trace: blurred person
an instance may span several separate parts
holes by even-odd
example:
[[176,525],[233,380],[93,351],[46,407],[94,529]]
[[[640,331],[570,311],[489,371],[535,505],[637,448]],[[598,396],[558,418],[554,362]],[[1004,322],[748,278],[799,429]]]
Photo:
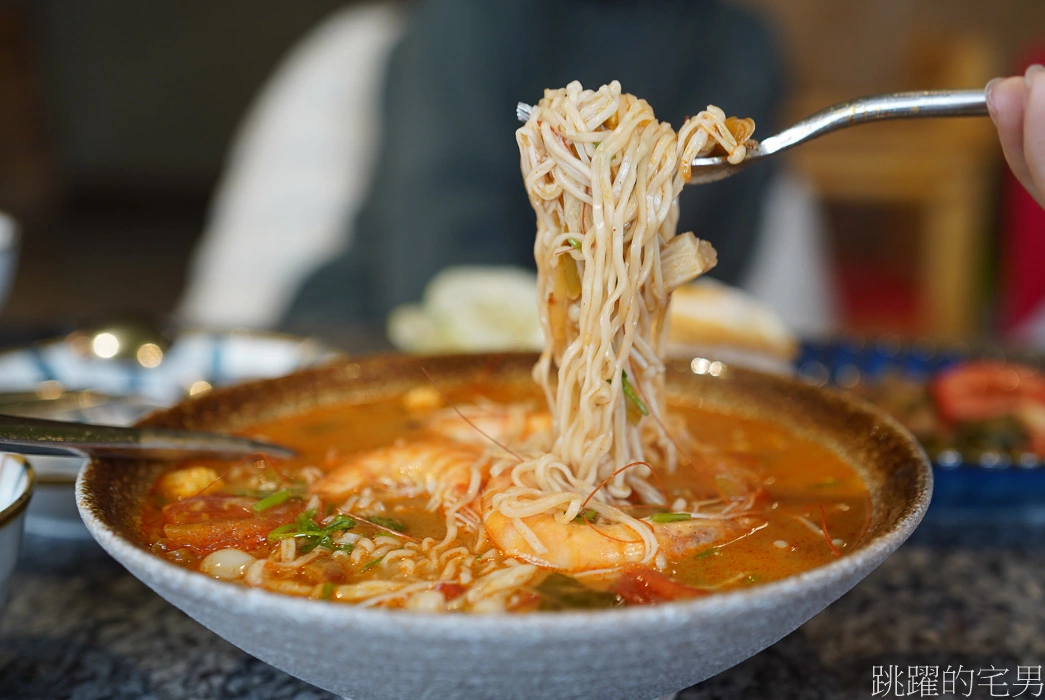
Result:
[[1013,174],[1040,206],[1045,207],[1045,67],[1039,64],[1029,66],[1024,76],[997,78],[988,83],[986,90],[988,109],[997,128],[1000,142],[1007,162]]
[[[756,136],[771,133],[782,89],[782,74],[772,35],[754,16],[723,0],[505,0],[491,3],[474,0],[430,0],[419,4],[390,58],[382,103],[381,135],[370,190],[354,223],[351,243],[304,282],[286,317],[286,327],[311,329],[339,324],[380,324],[394,306],[420,299],[426,283],[446,266],[467,264],[532,266],[535,217],[522,184],[516,140],[515,103],[539,101],[545,88],[560,87],[575,79],[591,90],[617,78],[625,91],[647,100],[661,119],[677,126],[712,102],[731,114],[755,118]],[[718,248],[719,263],[714,276],[734,285],[743,277],[756,240],[772,170],[765,165],[712,185],[684,189],[678,231],[692,231]]]
[[184,322],[199,325],[268,328],[278,325],[302,279],[323,262],[336,256],[352,243],[345,224],[357,213],[365,196],[376,155],[381,114],[378,107],[388,56],[402,33],[406,12],[402,2],[355,3],[333,13],[292,47],[255,98],[235,135],[201,240],[194,250],[185,290],[176,312]]

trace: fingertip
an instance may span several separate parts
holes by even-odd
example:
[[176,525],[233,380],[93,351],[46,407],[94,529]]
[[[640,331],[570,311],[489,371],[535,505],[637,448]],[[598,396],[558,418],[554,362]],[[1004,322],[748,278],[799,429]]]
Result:
[[996,77],[987,82],[984,90],[986,103],[990,117],[996,122],[995,113],[995,109],[993,103],[992,94],[994,89],[1003,79],[999,77]]
[[1041,80],[1045,75],[1045,67],[1040,64],[1032,64],[1025,70],[1024,79],[1026,87],[1030,89],[1037,80]]

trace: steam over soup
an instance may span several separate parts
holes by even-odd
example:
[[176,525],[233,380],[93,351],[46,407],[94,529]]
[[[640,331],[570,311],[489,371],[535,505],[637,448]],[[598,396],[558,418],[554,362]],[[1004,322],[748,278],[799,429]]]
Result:
[[523,516],[517,524],[491,508],[507,473],[490,473],[497,460],[484,457],[492,437],[514,453],[538,449],[550,439],[549,420],[536,387],[479,385],[450,388],[445,396],[428,384],[406,393],[359,404],[324,409],[252,428],[248,433],[295,447],[301,455],[286,461],[256,459],[237,464],[195,461],[174,465],[157,479],[141,518],[152,549],[176,564],[223,579],[287,594],[393,608],[471,611],[524,611],[621,606],[689,598],[779,579],[833,560],[859,544],[869,518],[869,494],[854,470],[831,451],[768,422],[713,412],[683,404],[668,404],[692,441],[673,473],[654,463],[650,480],[664,490],[663,506],[621,504],[659,544],[656,556],[644,562],[641,540],[602,514],[594,498],[574,515],[564,518]]

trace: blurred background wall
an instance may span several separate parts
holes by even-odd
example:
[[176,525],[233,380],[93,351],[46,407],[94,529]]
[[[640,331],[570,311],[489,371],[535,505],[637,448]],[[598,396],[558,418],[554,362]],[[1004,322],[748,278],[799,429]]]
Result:
[[[205,222],[208,200],[221,173],[226,149],[253,96],[293,42],[344,2],[265,0],[78,0],[5,0],[0,3],[0,208],[15,215],[24,229],[18,278],[2,318],[21,322],[55,316],[72,319],[132,306],[158,312],[170,311],[182,288],[187,257]],[[987,122],[887,125],[835,135],[793,155],[793,166],[813,183],[827,210],[847,322],[855,327],[970,336],[991,327],[1000,233],[997,205],[1000,159]],[[938,87],[981,87],[990,76],[1015,71],[1029,47],[1045,44],[1045,4],[1038,0],[830,0],[736,0],[764,13],[776,25],[790,72],[789,117],[796,118],[840,99],[878,91]],[[881,268],[864,278],[868,260]]]

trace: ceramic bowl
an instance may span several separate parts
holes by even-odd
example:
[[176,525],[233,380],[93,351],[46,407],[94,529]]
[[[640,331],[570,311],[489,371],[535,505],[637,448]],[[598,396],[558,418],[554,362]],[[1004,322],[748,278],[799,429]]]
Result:
[[[0,352],[0,412],[109,425],[129,425],[150,412],[169,406],[187,395],[248,380],[279,376],[326,361],[338,355],[332,348],[314,340],[270,332],[188,329],[180,331],[158,365],[149,368],[135,362],[101,360],[78,353],[64,338]],[[32,459],[37,475],[37,490],[27,517],[26,530],[45,537],[90,539],[76,511],[73,489],[76,476],[84,461],[81,457],[41,456]]]
[[9,581],[16,565],[20,550],[26,511],[34,488],[34,473],[28,462],[18,455],[0,453],[0,610],[6,601]]
[[[85,524],[100,544],[144,583],[217,634],[255,656],[313,684],[350,698],[522,698],[545,697],[653,698],[691,685],[743,660],[785,636],[852,587],[876,567],[912,533],[929,505],[932,477],[925,455],[908,433],[885,414],[852,398],[789,379],[716,365],[682,363],[669,365],[669,391],[697,398],[706,407],[775,420],[826,445],[851,463],[869,486],[873,513],[866,539],[849,554],[826,565],[780,581],[684,602],[588,612],[477,615],[437,615],[362,608],[326,601],[294,598],[223,582],[178,567],[139,546],[137,517],[140,500],[163,465],[145,462],[115,465],[104,461],[91,462],[77,480],[77,501]],[[531,354],[413,358],[388,356],[341,363],[279,379],[235,387],[182,403],[147,420],[149,425],[234,430],[250,423],[363,396],[372,391],[411,387],[426,382],[420,367],[447,384],[484,377],[486,381],[524,381],[535,359]]]

